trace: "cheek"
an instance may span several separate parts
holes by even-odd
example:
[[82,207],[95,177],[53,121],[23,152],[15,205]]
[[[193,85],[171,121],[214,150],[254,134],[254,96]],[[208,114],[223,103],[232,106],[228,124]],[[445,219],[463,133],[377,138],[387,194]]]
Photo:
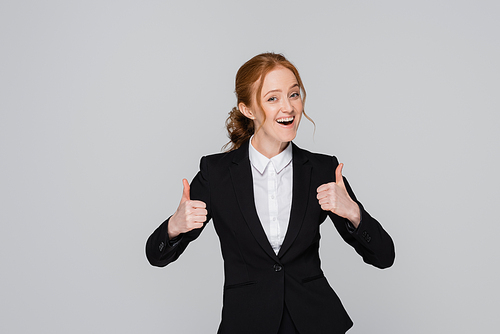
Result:
[[258,124],[259,125],[261,125],[265,120],[268,116],[265,112],[261,110],[258,110],[254,112],[254,116],[255,116],[254,122]]
[[278,113],[279,109],[277,110],[273,107],[268,107],[263,111],[263,115],[265,115],[266,121],[267,122],[273,122],[275,118],[277,113]]
[[296,106],[296,110],[299,111],[297,115],[298,117],[302,117],[303,115],[303,105],[302,103],[298,103]]
[[299,110],[302,115],[303,108],[303,104],[301,100],[298,100],[294,105],[295,108],[298,112]]
[[303,114],[302,110],[300,113],[296,115],[296,126],[298,126],[300,124]]
[[301,121],[301,116],[296,122],[295,126],[296,124],[296,127],[298,127]]

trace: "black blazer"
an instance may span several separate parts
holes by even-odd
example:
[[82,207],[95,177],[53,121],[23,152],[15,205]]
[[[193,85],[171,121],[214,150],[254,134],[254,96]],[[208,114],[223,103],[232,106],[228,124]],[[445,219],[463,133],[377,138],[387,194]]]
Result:
[[[349,195],[360,205],[362,221],[355,231],[346,219],[322,210],[316,197],[318,186],[335,180],[335,170],[339,162],[335,157],[308,152],[293,145],[293,195],[289,225],[283,244],[277,256],[274,252],[259,221],[254,203],[252,173],[248,153],[248,143],[244,143],[239,149],[201,158],[200,171],[191,183],[191,199],[206,202],[208,212],[207,222],[212,219],[220,241],[225,273],[222,318],[218,334],[277,334],[285,303],[300,334],[344,333],[352,326],[352,322],[337,296],[325,278],[321,268],[319,254],[320,224],[329,216],[343,239],[355,249],[365,262],[384,269],[392,265],[395,257],[394,246],[391,238],[377,221],[368,214],[356,199],[348,183],[344,178]],[[178,241],[172,245],[168,241],[167,229],[168,219],[149,237],[146,246],[147,259],[155,266],[164,266],[177,259],[191,241],[197,238],[204,228],[196,229],[181,235]]]

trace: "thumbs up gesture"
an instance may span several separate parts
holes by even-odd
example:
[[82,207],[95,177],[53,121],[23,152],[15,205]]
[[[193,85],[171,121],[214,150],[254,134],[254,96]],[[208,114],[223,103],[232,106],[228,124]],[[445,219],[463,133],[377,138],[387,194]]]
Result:
[[352,224],[356,227],[359,225],[361,217],[360,216],[360,210],[358,204],[351,199],[344,184],[342,173],[343,164],[342,163],[337,166],[335,173],[335,180],[337,181],[321,185],[317,190],[317,198],[322,209],[326,211],[330,211],[342,217],[349,219]]
[[207,212],[205,202],[190,199],[190,187],[189,182],[185,179],[183,179],[183,192],[180,203],[176,211],[169,221],[168,226],[168,233],[170,240],[182,233],[188,232],[196,228],[201,228],[206,220]]

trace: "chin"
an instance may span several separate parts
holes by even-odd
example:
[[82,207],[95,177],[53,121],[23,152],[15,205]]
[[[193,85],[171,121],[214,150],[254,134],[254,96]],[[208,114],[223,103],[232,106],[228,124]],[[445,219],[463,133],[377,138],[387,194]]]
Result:
[[292,141],[294,140],[296,136],[296,131],[292,136],[292,134],[285,136],[283,136],[281,141],[283,142],[287,142],[287,143]]

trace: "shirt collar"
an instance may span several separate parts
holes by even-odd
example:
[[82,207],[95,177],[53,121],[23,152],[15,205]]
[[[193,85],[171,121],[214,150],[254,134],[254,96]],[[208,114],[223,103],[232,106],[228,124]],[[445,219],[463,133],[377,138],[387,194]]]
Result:
[[249,158],[252,165],[258,170],[260,174],[263,174],[269,163],[269,162],[273,162],[270,164],[275,168],[276,173],[280,173],[283,169],[291,163],[292,159],[292,145],[289,143],[287,147],[279,154],[275,156],[270,159],[265,156],[256,150],[251,143],[253,136],[249,139]]

